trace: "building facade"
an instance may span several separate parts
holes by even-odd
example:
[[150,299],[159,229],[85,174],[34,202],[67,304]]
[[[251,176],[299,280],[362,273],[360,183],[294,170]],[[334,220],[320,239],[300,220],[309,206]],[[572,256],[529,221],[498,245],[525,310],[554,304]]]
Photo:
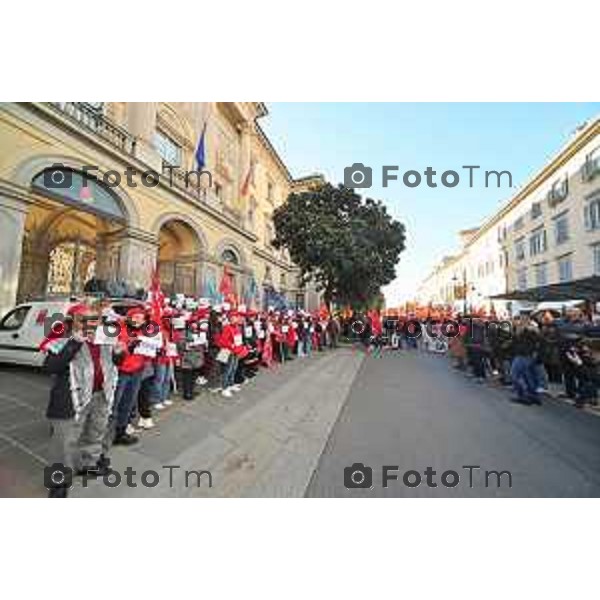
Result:
[[459,232],[460,250],[454,255],[444,257],[428,277],[419,287],[417,293],[417,302],[422,305],[450,308],[454,311],[462,313],[476,311],[490,312],[492,308],[497,312],[505,312],[505,303],[490,301],[493,296],[504,293],[506,289],[507,269],[506,253],[494,227],[469,229]]
[[600,274],[600,117],[581,126],[563,148],[538,172],[498,211],[479,227],[461,233],[461,250],[454,255],[443,259],[417,290],[417,300],[422,304],[451,306],[456,310],[482,310],[488,312],[493,308],[500,314],[511,313],[511,301],[491,300],[495,296],[527,291],[553,284],[574,282]]
[[[275,234],[272,219],[273,210],[283,202],[292,189],[302,189],[302,180],[295,182],[258,123],[268,114],[264,103],[7,103],[0,105],[0,314],[23,300],[81,293],[90,281],[108,282],[115,288],[146,289],[156,267],[165,292],[204,296],[216,294],[226,264],[240,298],[261,306],[268,290],[277,291],[293,303],[307,306],[306,290],[298,288],[296,270],[285,250],[275,250],[271,244]],[[203,138],[204,165],[202,174],[195,173],[199,140]],[[151,176],[153,171],[162,175],[156,182]],[[84,165],[96,167],[85,172]]]
[[600,118],[579,131],[573,140],[539,173],[529,182],[509,211],[510,221],[502,232],[503,244],[509,260],[507,291],[521,291],[553,284],[577,281],[600,273]]

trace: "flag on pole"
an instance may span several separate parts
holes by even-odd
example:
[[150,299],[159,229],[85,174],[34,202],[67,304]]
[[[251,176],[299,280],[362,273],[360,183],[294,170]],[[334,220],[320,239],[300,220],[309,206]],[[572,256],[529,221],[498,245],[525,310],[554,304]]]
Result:
[[195,154],[198,170],[202,170],[206,164],[205,153],[205,138],[206,134],[207,122],[205,121]]
[[249,191],[250,185],[254,185],[254,177],[255,165],[256,163],[254,159],[251,159],[248,171],[242,186],[241,193],[242,197],[246,196]]
[[231,303],[233,305],[237,304],[236,299],[235,293],[233,285],[233,279],[232,275],[229,271],[226,264],[223,269],[223,274],[219,286],[219,292],[223,297],[224,301]]
[[151,311],[152,319],[155,323],[159,323],[163,316],[164,302],[165,299],[164,294],[161,289],[160,279],[158,271],[158,267],[155,267],[152,274],[150,287],[147,296],[146,301],[149,305]]
[[320,308],[319,311],[319,316],[321,319],[325,319],[329,318],[330,314],[326,304],[322,303]]
[[258,287],[253,274],[249,282],[248,296],[248,301],[247,303],[251,306],[258,301]]
[[204,289],[203,293],[205,297],[209,298],[213,302],[217,302],[220,300],[219,295],[217,290],[216,279],[214,272],[209,272],[205,275],[204,284]]

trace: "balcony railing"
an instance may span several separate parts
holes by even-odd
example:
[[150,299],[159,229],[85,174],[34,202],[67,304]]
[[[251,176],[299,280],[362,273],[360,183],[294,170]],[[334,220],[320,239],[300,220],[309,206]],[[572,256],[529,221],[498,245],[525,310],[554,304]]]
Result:
[[582,179],[585,182],[591,181],[593,179],[600,173],[600,156],[594,157],[589,156],[586,161],[582,167],[581,171]]
[[97,135],[112,145],[126,153],[135,156],[136,142],[135,137],[121,127],[117,125],[104,115],[101,108],[96,108],[85,102],[52,102],[48,104],[57,109],[66,117],[83,128]]
[[[85,102],[52,102],[47,104],[58,111],[64,116],[85,130],[95,134],[115,147],[132,156],[136,156],[136,138],[125,129],[116,124],[103,114],[101,107],[95,107]],[[216,195],[211,187],[201,186],[196,186],[196,178],[192,175],[187,176],[185,170],[173,168],[166,174],[163,166],[163,180],[171,180],[174,187],[190,195],[199,201],[217,210],[237,224],[243,226],[243,219],[241,213],[237,210],[224,204],[220,198]]]
[[198,185],[199,179],[197,175],[193,172],[189,173],[177,166],[169,165],[163,160],[162,170],[164,179],[170,182],[172,181],[172,185],[180,190],[192,195],[199,201],[206,202],[216,207],[221,205],[220,200],[212,193],[210,188],[205,185]]
[[568,179],[565,178],[564,180],[558,183],[554,184],[547,194],[547,201],[549,206],[553,208],[559,204],[567,198],[569,192]]
[[[242,214],[236,209],[227,205],[216,195],[211,187],[201,186],[196,185],[198,179],[193,173],[187,174],[186,171],[177,167],[168,169],[169,174],[164,176],[170,181],[172,176],[172,183],[174,187],[189,194],[199,201],[208,205],[213,208],[218,210],[229,219],[239,225],[243,224]],[[163,164],[163,172],[165,172],[165,164]],[[202,180],[206,183],[206,178]]]

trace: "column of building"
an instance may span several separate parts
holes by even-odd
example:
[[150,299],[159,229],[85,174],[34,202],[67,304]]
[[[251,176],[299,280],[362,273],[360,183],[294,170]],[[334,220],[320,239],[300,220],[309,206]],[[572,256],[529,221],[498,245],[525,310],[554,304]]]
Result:
[[15,305],[19,281],[20,267],[25,221],[31,200],[25,190],[7,182],[0,184],[0,315],[4,313]]

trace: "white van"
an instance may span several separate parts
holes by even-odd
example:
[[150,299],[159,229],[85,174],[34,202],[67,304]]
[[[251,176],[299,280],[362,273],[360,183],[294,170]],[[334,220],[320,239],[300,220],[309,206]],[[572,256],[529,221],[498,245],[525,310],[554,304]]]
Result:
[[[41,367],[45,357],[39,350],[39,346],[45,337],[45,324],[53,315],[57,317],[66,315],[70,307],[78,302],[71,300],[54,300],[52,301],[36,301],[20,304],[5,314],[0,321],[0,363],[20,364]],[[141,301],[124,299],[113,301],[112,309],[120,315],[125,315],[128,309],[134,306],[144,306]]]
[[21,364],[35,366],[42,366],[45,357],[38,349],[45,336],[45,324],[47,319],[54,315],[65,315],[74,302],[65,300],[66,301],[39,301],[21,304],[10,311],[0,320],[0,363]]

